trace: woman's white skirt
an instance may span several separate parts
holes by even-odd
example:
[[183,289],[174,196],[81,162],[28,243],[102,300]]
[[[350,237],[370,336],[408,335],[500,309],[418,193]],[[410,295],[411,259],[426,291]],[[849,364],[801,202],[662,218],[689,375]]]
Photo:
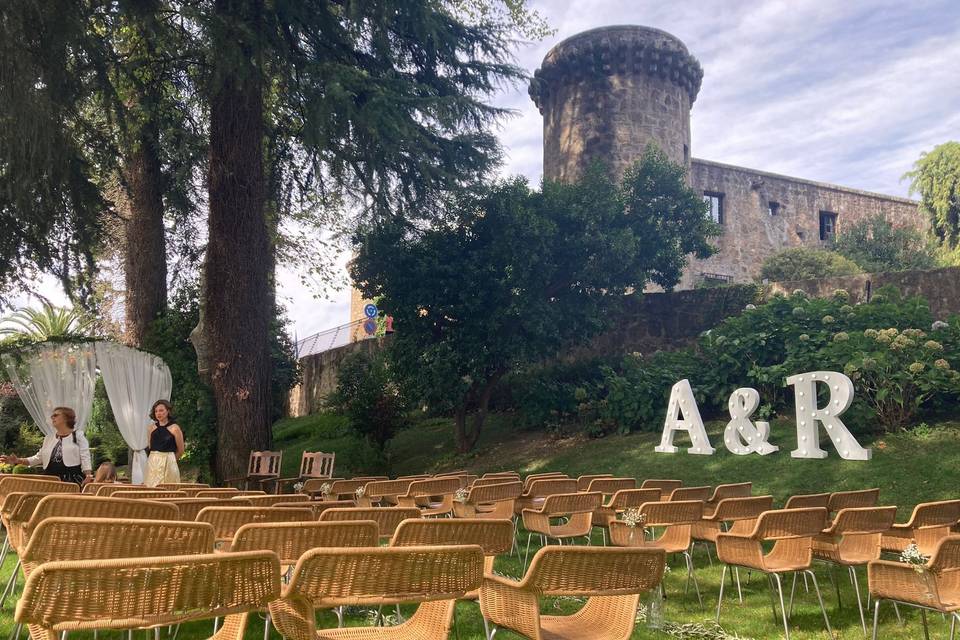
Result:
[[180,475],[175,452],[161,452],[151,451],[148,457],[147,471],[144,484],[149,487],[154,487],[160,484],[169,483],[180,483]]

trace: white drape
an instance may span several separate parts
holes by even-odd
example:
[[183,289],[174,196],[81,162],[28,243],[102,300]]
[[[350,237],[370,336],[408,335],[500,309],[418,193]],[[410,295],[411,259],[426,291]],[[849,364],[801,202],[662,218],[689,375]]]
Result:
[[130,463],[132,484],[142,484],[147,462],[147,457],[144,450],[148,445],[149,410],[157,399],[170,399],[172,388],[172,378],[168,367],[161,358],[118,344],[99,341],[96,346],[96,358],[119,431],[134,454]]
[[78,344],[48,345],[32,349],[26,352],[19,365],[10,355],[3,355],[3,361],[12,383],[31,416],[42,431],[48,435],[54,432],[50,417],[54,408],[59,406],[72,408],[76,414],[75,430],[83,430],[92,410],[96,376],[96,359],[94,346],[88,342]]

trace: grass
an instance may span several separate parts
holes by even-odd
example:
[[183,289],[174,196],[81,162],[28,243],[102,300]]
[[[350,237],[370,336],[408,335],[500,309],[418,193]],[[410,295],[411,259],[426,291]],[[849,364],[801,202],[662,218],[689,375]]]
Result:
[[[874,448],[874,459],[868,463],[843,461],[832,451],[826,460],[797,460],[788,456],[796,437],[791,421],[778,421],[773,424],[771,441],[782,450],[769,456],[734,456],[721,447],[714,456],[656,454],[653,450],[660,434],[636,434],[591,440],[580,437],[554,437],[542,432],[516,430],[509,415],[493,415],[475,453],[464,456],[453,454],[452,428],[448,420],[425,420],[397,436],[383,457],[353,436],[341,418],[321,415],[281,421],[274,427],[277,446],[285,451],[284,474],[296,473],[301,450],[336,451],[338,475],[375,471],[397,474],[463,468],[478,472],[513,469],[528,473],[540,470],[558,470],[573,474],[604,472],[641,478],[679,478],[690,486],[752,480],[756,494],[771,493],[780,504],[789,494],[872,487],[881,488],[881,503],[899,505],[898,520],[905,520],[915,503],[956,496],[960,463],[960,424],[947,422],[870,440],[861,443]],[[692,592],[684,596],[685,569],[680,558],[671,560],[672,570],[665,579],[667,629],[654,631],[639,623],[632,638],[762,639],[783,637],[782,625],[772,616],[766,580],[753,576],[749,583],[742,572],[744,603],[738,603],[733,589],[726,588],[720,631],[713,623],[721,572],[699,547],[695,556],[696,572],[705,605],[701,611]],[[825,566],[816,567],[834,634],[845,640],[863,638],[854,593],[845,575],[840,581],[843,606],[839,608]],[[814,594],[798,586],[798,599],[791,622],[791,637],[800,640],[828,639]],[[918,612],[901,608],[906,626],[898,625],[891,606],[881,608],[880,638],[903,640],[923,637]],[[459,603],[457,610],[457,635],[461,640],[483,639],[482,621],[476,603]],[[544,613],[572,612],[580,605],[574,598],[543,601]],[[205,622],[185,625],[178,637],[187,640],[209,637],[211,626]],[[497,558],[496,571],[519,578],[523,564],[515,557]],[[12,613],[9,601],[0,615],[0,634],[7,638],[12,630]],[[929,618],[933,637],[946,637],[949,624],[933,614]],[[723,424],[711,423],[707,428],[715,447],[720,445]],[[245,634],[248,640],[263,638],[263,624],[257,619]],[[370,612],[355,610],[348,620],[351,625],[366,624]],[[332,614],[321,613],[320,626],[336,624]],[[5,582],[14,562],[9,558],[0,570]],[[497,639],[520,637],[500,630]],[[72,638],[92,638],[92,634],[70,633]],[[859,572],[860,585],[866,585],[866,574]],[[526,534],[521,531],[520,543],[526,545]]]

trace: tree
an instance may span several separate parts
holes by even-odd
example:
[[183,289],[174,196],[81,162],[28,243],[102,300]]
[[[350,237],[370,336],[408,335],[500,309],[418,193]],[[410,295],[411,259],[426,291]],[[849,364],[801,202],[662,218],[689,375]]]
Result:
[[929,152],[923,152],[914,166],[914,170],[906,173],[904,177],[911,180],[910,188],[912,193],[918,193],[921,198],[921,207],[929,216],[935,233],[948,250],[956,249],[960,243],[960,142],[950,141],[937,146]]
[[74,308],[61,308],[44,301],[40,309],[30,308],[23,308],[1,320],[6,326],[0,329],[0,336],[14,337],[36,342],[41,342],[54,338],[66,338],[91,335],[95,330],[95,318],[81,310]]
[[499,183],[477,193],[460,193],[447,204],[448,218],[425,226],[395,220],[376,226],[357,236],[350,274],[368,299],[382,295],[382,306],[394,316],[396,331],[390,351],[396,377],[433,409],[454,412],[457,450],[470,451],[480,436],[492,392],[502,377],[588,341],[615,320],[628,292],[641,290],[649,281],[670,289],[678,281],[689,254],[706,257],[713,253],[707,238],[717,232],[699,195],[685,184],[684,168],[670,163],[660,151],[651,148],[617,185],[602,166],[594,166],[575,184],[546,182],[540,191],[531,190],[523,179]]
[[772,255],[765,259],[761,267],[760,277],[765,280],[780,281],[809,279],[851,275],[857,274],[863,271],[855,262],[830,250],[805,247],[795,247],[786,249]]
[[379,451],[383,452],[387,442],[402,428],[407,424],[408,403],[392,377],[385,359],[380,353],[372,355],[362,352],[357,352],[345,357],[337,371],[337,390],[326,399],[325,404],[333,410],[347,416],[353,429],[358,433],[368,438]]
[[934,268],[937,263],[935,248],[924,233],[912,227],[895,227],[881,215],[858,221],[843,230],[837,237],[833,245],[833,251],[854,262],[867,273],[890,272]]

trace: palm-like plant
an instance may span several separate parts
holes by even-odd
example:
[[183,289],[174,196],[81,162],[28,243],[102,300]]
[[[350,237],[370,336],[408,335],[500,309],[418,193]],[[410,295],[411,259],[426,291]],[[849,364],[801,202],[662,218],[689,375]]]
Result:
[[39,342],[58,337],[85,336],[90,334],[94,327],[95,319],[84,312],[74,308],[58,307],[44,300],[40,308],[22,308],[0,320],[0,336],[17,336]]

